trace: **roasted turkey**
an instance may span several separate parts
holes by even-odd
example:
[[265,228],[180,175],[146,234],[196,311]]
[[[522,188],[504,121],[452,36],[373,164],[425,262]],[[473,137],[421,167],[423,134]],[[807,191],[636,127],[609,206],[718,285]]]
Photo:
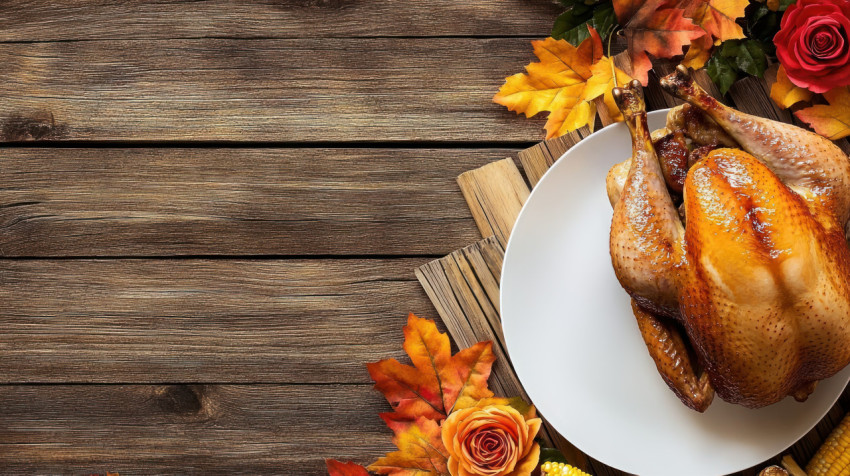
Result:
[[695,85],[684,67],[661,80],[662,88],[688,102],[670,112],[666,129],[650,133],[639,83],[615,89],[614,96],[632,135],[633,157],[610,170],[606,186],[614,209],[610,239],[611,258],[618,280],[632,298],[634,313],[644,341],[664,380],[687,406],[703,412],[710,404],[715,393],[723,400],[753,408],[773,404],[788,395],[804,401],[818,381],[832,376],[850,363],[850,251],[845,235],[850,209],[850,160],[833,142],[798,127],[749,115],[724,106]]

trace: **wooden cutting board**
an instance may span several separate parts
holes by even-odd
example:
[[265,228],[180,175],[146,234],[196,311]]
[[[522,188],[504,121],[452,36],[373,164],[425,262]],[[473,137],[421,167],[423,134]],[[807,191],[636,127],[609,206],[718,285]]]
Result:
[[[525,178],[513,157],[500,160],[460,175],[458,183],[484,239],[416,270],[417,277],[439,313],[456,344],[462,348],[484,340],[493,340],[497,359],[491,379],[491,387],[497,395],[508,396],[520,395],[528,399],[511,365],[507,354],[500,322],[499,285],[504,250],[514,223],[530,192],[546,171],[571,147],[592,132],[585,128],[567,135],[543,142],[518,154],[518,160]],[[769,86],[776,75],[774,66],[768,72],[765,80],[750,78],[737,82],[722,101],[744,112],[786,122],[794,122],[793,116],[786,110],[779,109],[769,97]],[[787,451],[801,464],[808,461],[824,439],[850,408],[850,391],[845,390],[839,401],[816,427]],[[565,440],[547,423],[540,434],[544,444],[559,448],[571,463],[596,475],[621,475],[625,474],[590,458]],[[657,66],[645,91],[648,110],[664,109],[682,103],[661,90],[657,79],[673,71],[675,63],[662,63]],[[721,94],[703,71],[695,72],[695,80],[711,94],[719,98]],[[778,462],[778,455],[775,459],[738,474],[755,476],[762,467]],[[620,68],[630,71],[627,59],[621,54],[614,59]],[[838,143],[846,152],[850,151],[850,144],[844,139]],[[602,125],[610,124],[610,118],[601,115]]]

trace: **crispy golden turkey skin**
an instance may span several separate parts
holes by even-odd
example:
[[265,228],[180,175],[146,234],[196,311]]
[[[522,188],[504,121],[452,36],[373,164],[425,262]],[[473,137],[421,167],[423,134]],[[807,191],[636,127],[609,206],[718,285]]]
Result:
[[[646,123],[646,113],[638,84],[614,91],[632,136],[632,158],[612,168],[606,185],[614,208],[610,246],[613,267],[621,284],[632,297],[639,328],[662,377],[685,404],[701,412],[709,406],[714,393],[729,402],[756,408],[775,403],[789,395],[804,401],[819,380],[830,377],[850,363],[850,253],[844,232],[850,217],[850,159],[829,140],[795,126],[744,114],[719,103],[694,84],[684,68],[661,80],[663,88],[691,105],[671,112],[667,132],[687,135],[690,148],[702,151],[689,163],[681,196],[670,181],[665,148],[656,149]],[[673,158],[681,165],[681,151]]]

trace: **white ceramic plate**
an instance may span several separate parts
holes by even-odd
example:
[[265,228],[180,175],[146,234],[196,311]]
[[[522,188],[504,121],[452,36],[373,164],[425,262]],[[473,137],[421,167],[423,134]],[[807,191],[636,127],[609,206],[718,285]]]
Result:
[[[501,283],[501,312],[508,351],[519,377],[535,405],[563,436],[590,456],[621,470],[642,475],[719,475],[742,470],[769,459],[795,443],[821,419],[838,398],[850,377],[850,368],[821,383],[807,402],[801,404],[790,398],[763,409],[751,410],[716,399],[704,415],[686,408],[662,381],[642,340],[626,294],[617,281],[611,265],[608,244],[612,211],[606,195],[605,178],[609,167],[630,155],[631,146],[627,128],[621,123],[601,129],[571,149],[545,175],[522,210],[507,247]],[[666,110],[649,113],[649,126],[653,130],[664,126]]]

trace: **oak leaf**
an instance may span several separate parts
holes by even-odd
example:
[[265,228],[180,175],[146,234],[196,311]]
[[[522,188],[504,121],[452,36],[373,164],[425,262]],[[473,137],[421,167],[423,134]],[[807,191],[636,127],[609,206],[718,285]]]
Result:
[[614,6],[619,18],[628,18],[623,30],[627,40],[627,47],[632,64],[632,73],[645,86],[648,82],[648,72],[653,68],[649,55],[660,58],[669,58],[683,54],[683,47],[690,44],[692,40],[705,35],[705,31],[684,15],[685,10],[665,0],[651,0],[644,2],[638,2],[634,0],[614,0]]
[[420,417],[435,420],[443,419],[450,413],[458,400],[470,398],[476,400],[492,397],[493,393],[489,390],[487,382],[495,357],[491,342],[482,342],[460,351],[452,357],[449,339],[446,334],[440,333],[433,321],[410,314],[407,325],[403,329],[405,337],[403,347],[412,360],[413,366],[403,364],[394,359],[388,359],[366,365],[375,384],[375,388],[382,392],[394,409],[393,419],[413,421]]
[[505,83],[494,97],[493,101],[519,113],[525,113],[527,118],[545,111],[550,112],[545,125],[547,139],[558,136],[586,125],[592,127],[596,112],[595,107],[585,96],[584,92],[587,80],[592,76],[591,66],[602,57],[602,41],[595,29],[588,27],[591,36],[576,47],[564,40],[546,39],[532,42],[535,54],[541,62],[529,64],[526,68],[527,74],[519,73],[507,78]]
[[771,99],[779,106],[786,109],[791,107],[799,102],[808,101],[812,98],[813,93],[792,83],[787,76],[784,66],[780,65],[777,71],[776,79],[771,87],[770,94]]
[[440,425],[437,421],[421,417],[413,421],[402,421],[391,418],[383,417],[394,433],[393,443],[397,446],[398,450],[387,454],[368,467],[369,470],[382,474],[386,474],[394,476],[449,476],[447,464],[448,455],[443,445]]
[[824,93],[824,98],[828,101],[829,105],[816,105],[795,112],[796,117],[810,125],[817,133],[832,140],[837,140],[850,135],[850,87],[839,87]]
[[369,474],[365,468],[352,462],[344,463],[336,460],[326,459],[326,464],[329,476],[369,476]]

